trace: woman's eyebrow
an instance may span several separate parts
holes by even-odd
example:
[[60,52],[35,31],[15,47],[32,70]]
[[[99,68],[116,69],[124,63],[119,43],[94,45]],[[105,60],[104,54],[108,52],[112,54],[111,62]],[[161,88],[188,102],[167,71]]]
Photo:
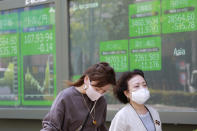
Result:
[[132,83],[132,85],[139,85],[141,83],[138,82],[136,83]]

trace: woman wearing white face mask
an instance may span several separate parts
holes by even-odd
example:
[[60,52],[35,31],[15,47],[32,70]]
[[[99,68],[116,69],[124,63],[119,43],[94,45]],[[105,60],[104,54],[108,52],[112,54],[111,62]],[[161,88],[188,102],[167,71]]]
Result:
[[114,93],[117,98],[123,103],[126,104],[115,116],[111,123],[109,131],[161,131],[161,123],[159,115],[157,111],[153,108],[147,105],[145,105],[145,102],[149,99],[150,95],[150,93],[148,89],[147,84],[144,77],[144,73],[140,70],[135,70],[131,72],[126,72],[122,74],[117,83],[117,85],[114,89]]
[[116,84],[115,73],[112,67],[108,63],[102,62],[90,67],[85,71],[78,81],[74,82],[66,82],[70,87],[65,89],[59,93],[54,102],[49,112],[46,116],[43,121],[43,129],[40,131],[108,131],[105,125],[107,105],[103,95],[107,90]]

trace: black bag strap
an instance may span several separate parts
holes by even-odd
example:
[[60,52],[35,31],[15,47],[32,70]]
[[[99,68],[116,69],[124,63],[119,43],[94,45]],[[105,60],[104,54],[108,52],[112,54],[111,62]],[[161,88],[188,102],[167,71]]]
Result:
[[88,118],[90,114],[90,113],[89,111],[85,119],[85,120],[82,125],[80,131],[84,131],[83,130],[87,122]]
[[85,120],[82,125],[80,131],[84,131],[83,130],[87,122],[89,116],[92,112],[96,105],[97,101],[95,101],[90,111],[88,111],[88,115],[87,113]]

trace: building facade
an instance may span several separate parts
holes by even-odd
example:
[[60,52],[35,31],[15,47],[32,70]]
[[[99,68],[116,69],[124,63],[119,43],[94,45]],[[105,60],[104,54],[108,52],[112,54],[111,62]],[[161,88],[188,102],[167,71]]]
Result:
[[[102,61],[108,62],[115,70],[118,78],[122,72],[140,69],[144,71],[151,94],[151,99],[147,102],[159,111],[164,130],[193,130],[197,129],[197,39],[197,0],[92,0],[0,0],[0,122],[3,130],[38,130],[41,126],[41,121],[50,108],[51,105],[58,92],[65,88],[63,85],[63,80],[77,80],[86,68],[95,63]],[[122,106],[111,92],[105,95],[108,103],[107,123],[108,125],[116,113]]]

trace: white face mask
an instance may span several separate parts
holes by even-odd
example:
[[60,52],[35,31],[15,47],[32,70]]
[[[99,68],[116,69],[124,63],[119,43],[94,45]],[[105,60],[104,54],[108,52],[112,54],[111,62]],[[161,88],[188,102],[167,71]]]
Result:
[[103,95],[101,94],[94,89],[91,85],[89,79],[88,82],[88,88],[86,84],[85,83],[84,88],[85,90],[87,95],[91,100],[92,101],[98,100],[98,99]]
[[144,104],[150,97],[150,93],[148,89],[149,88],[141,88],[135,91],[130,93],[132,100],[133,101],[139,104]]

